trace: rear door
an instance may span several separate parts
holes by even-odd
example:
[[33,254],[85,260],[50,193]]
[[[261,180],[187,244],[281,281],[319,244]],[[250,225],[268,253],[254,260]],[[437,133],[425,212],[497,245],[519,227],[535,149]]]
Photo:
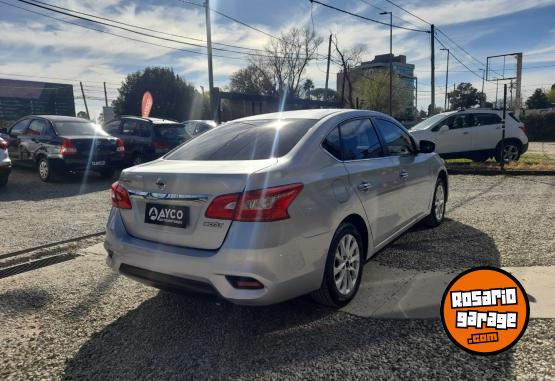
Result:
[[494,113],[476,113],[475,116],[477,126],[473,130],[473,145],[475,150],[493,150],[501,139],[502,129],[502,120],[500,116]]
[[385,157],[383,149],[377,134],[368,118],[348,121],[339,126],[342,145],[342,156],[346,168],[349,174],[349,182],[354,193],[358,195],[364,207],[374,239],[374,243],[378,245],[392,234],[401,221],[397,200],[401,191],[397,164],[390,157]]
[[381,137],[385,147],[386,155],[393,160],[397,169],[396,177],[396,181],[399,187],[397,193],[398,197],[395,204],[398,209],[400,223],[399,227],[402,227],[427,213],[431,196],[430,191],[434,189],[430,184],[430,170],[427,160],[430,156],[422,155],[418,155],[416,148],[408,133],[401,127],[392,121],[384,118],[373,118],[373,121]]

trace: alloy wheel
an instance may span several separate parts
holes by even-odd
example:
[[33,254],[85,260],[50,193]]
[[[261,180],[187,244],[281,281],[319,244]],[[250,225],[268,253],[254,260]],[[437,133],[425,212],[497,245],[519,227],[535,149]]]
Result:
[[49,171],[48,164],[46,160],[41,160],[39,163],[39,174],[41,178],[41,179],[45,179],[48,177]]
[[346,234],[339,242],[336,248],[334,260],[334,278],[337,290],[341,295],[345,296],[349,295],[354,288],[357,282],[359,274],[360,262],[360,251],[358,243],[355,237],[350,234]]
[[509,144],[504,146],[503,158],[505,162],[508,162],[517,160],[519,155],[519,151],[517,146],[512,144]]
[[435,216],[437,221],[441,221],[443,219],[445,208],[445,193],[443,185],[440,181],[436,187],[434,204],[435,206],[434,210]]

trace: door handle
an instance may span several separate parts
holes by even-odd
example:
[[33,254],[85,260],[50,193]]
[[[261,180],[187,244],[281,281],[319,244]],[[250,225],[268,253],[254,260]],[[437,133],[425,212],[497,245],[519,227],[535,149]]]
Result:
[[372,189],[372,184],[366,181],[362,181],[358,186],[358,189],[362,191],[368,191],[371,187]]
[[404,170],[400,172],[399,176],[404,179],[408,178],[409,174],[407,171]]

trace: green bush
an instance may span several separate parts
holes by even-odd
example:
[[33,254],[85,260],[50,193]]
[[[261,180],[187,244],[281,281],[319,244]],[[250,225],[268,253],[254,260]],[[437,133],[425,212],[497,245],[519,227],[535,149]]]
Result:
[[528,136],[530,141],[555,141],[555,111],[551,111],[544,113],[537,113],[525,115],[521,115],[521,119],[525,124],[528,131]]

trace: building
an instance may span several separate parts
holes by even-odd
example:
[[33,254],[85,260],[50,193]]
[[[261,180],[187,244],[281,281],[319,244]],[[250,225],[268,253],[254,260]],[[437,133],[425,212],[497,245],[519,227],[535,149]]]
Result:
[[0,79],[0,125],[5,126],[26,115],[41,114],[75,116],[75,107],[73,91],[73,86],[69,84],[50,83],[7,79]]
[[[360,82],[366,78],[370,78],[376,73],[389,73],[389,68],[390,54],[383,54],[381,55],[376,55],[372,61],[363,62],[349,71],[350,78],[353,85],[353,89],[355,96],[359,96]],[[412,93],[407,103],[403,108],[407,111],[413,112],[415,105],[416,94],[415,93],[416,79],[414,75],[414,70],[415,66],[406,62],[406,55],[400,55],[397,56],[393,55],[392,65],[393,69],[393,75],[398,77],[403,88]],[[337,91],[340,96],[343,92],[347,98],[347,89],[343,89],[343,71],[337,74]]]

